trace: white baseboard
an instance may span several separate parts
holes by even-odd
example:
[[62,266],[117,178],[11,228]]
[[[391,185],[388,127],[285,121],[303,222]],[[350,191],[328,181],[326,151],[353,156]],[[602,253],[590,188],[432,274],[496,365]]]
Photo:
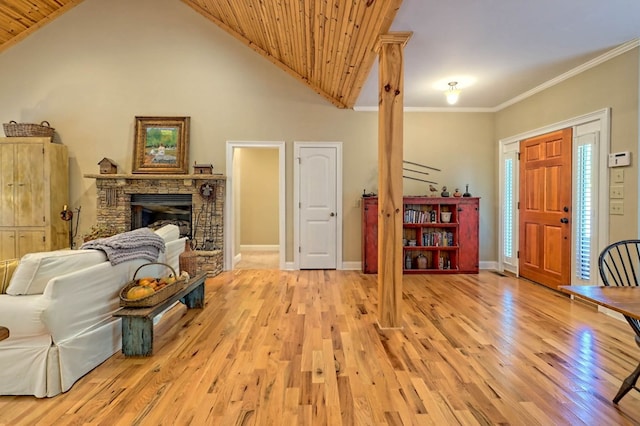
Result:
[[278,251],[280,247],[279,245],[240,245],[240,250],[255,251]]
[[358,261],[350,261],[348,262],[342,262],[342,267],[339,269],[346,270],[361,270],[362,266],[362,262]]
[[498,262],[496,261],[480,261],[479,264],[479,269],[482,270],[491,270],[496,271],[498,267]]
[[235,255],[233,259],[233,264],[234,266],[241,261],[242,256],[241,253],[239,253]]
[[[338,269],[345,270],[362,270],[362,265],[361,261],[347,261],[342,263],[342,267]],[[497,261],[480,261],[479,264],[479,269],[484,270],[497,270]],[[295,270],[294,267],[295,266],[293,262],[285,262],[285,270]]]

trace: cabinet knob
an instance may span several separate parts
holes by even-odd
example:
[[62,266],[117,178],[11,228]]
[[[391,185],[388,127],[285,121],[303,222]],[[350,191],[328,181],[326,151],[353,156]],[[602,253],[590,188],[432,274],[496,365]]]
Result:
[[335,215],[334,211],[333,213],[332,211],[330,214],[331,217],[334,217]]

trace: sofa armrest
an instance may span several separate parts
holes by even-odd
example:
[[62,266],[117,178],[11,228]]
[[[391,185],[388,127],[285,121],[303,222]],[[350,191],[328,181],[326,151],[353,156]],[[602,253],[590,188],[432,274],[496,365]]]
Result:
[[10,333],[10,340],[14,340],[23,337],[32,337],[49,333],[41,319],[42,314],[47,307],[47,300],[41,295],[26,295],[14,296],[3,293],[0,297],[0,325],[9,329]]
[[42,319],[50,331],[54,342],[61,342],[86,330],[99,326],[106,321],[110,321],[113,313],[119,308],[119,292],[133,277],[136,270],[140,265],[147,263],[145,260],[137,259],[113,266],[107,262],[54,278],[48,283],[43,296],[49,302],[42,314]]

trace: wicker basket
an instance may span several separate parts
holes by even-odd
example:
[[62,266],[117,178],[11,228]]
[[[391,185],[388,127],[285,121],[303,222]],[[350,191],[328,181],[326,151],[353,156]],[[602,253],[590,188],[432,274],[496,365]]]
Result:
[[[152,307],[160,303],[178,292],[184,285],[187,281],[186,278],[180,278],[176,276],[175,271],[170,265],[158,262],[151,262],[142,265],[136,269],[132,280],[128,282],[126,286],[120,291],[120,306],[130,308],[135,308]],[[136,275],[144,266],[155,265],[153,264],[164,265],[172,271],[173,276],[177,278],[175,282],[164,287],[145,297],[137,299],[129,299],[125,296],[129,290],[136,285]]]
[[46,121],[42,121],[41,124],[25,123],[18,123],[14,121],[3,124],[5,135],[8,137],[49,137],[53,138],[55,129]]

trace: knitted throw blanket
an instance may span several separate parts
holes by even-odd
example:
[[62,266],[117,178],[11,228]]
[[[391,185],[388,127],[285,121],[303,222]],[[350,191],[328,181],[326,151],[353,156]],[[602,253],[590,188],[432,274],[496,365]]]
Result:
[[84,243],[80,248],[83,249],[95,249],[104,251],[111,264],[114,265],[135,259],[144,259],[152,262],[157,260],[159,253],[165,251],[165,244],[163,239],[149,228],[141,228],[115,235],[111,237],[101,238]]

